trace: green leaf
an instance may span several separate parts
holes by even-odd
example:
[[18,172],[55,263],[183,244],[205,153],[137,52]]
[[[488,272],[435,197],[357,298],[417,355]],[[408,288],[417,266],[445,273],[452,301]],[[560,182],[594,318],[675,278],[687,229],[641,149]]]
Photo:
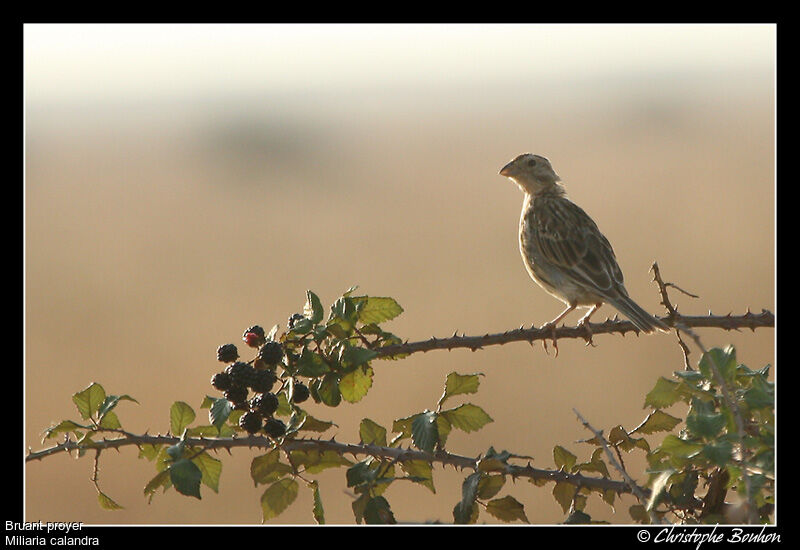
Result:
[[180,435],[186,427],[194,421],[196,415],[192,408],[187,403],[180,401],[175,401],[170,408],[170,418],[171,434]]
[[364,296],[352,298],[358,309],[358,319],[363,324],[368,324],[372,323],[377,324],[393,319],[403,312],[403,308],[391,297],[375,297]]
[[337,374],[332,372],[325,375],[322,379],[317,392],[322,402],[326,405],[333,407],[338,406],[342,399],[342,395],[339,386],[339,380]]
[[330,371],[329,367],[318,353],[311,351],[304,347],[296,363],[296,374],[307,377],[312,378],[320,376]]
[[699,444],[686,441],[672,434],[666,436],[658,450],[662,451],[674,456],[682,458],[690,458],[696,455],[702,450],[703,446]]
[[650,517],[644,505],[639,504],[629,506],[629,514],[632,519],[642,524],[650,524]]
[[367,417],[361,420],[359,430],[361,444],[369,445],[372,444],[380,446],[387,446],[387,430]]
[[492,498],[501,490],[505,482],[505,476],[500,474],[496,474],[494,475],[486,475],[481,478],[478,484],[477,497],[483,500]]
[[347,369],[359,366],[367,363],[378,355],[376,351],[361,347],[352,346],[343,348],[340,360],[343,368]]
[[401,469],[409,476],[413,478],[415,483],[418,483],[428,488],[431,492],[436,493],[432,476],[432,464],[421,460],[409,460],[407,461],[400,462]]
[[366,524],[395,524],[397,523],[394,517],[389,504],[387,500],[382,496],[378,496],[370,499],[366,504],[364,511],[364,520]]
[[748,406],[753,409],[768,408],[774,407],[774,385],[770,383],[764,378],[760,376],[753,377],[752,385],[744,394],[744,399]]
[[702,454],[712,462],[718,466],[724,466],[731,460],[733,448],[731,441],[722,440],[711,442],[705,445],[702,450]]
[[102,417],[99,423],[99,427],[106,429],[117,429],[121,428],[121,424],[115,412],[111,411],[107,411]]
[[147,483],[144,489],[144,495],[148,497],[148,502],[152,502],[152,498],[159,487],[163,487],[164,491],[172,485],[170,479],[170,471],[166,469],[161,471]]
[[680,400],[680,396],[677,392],[678,383],[663,377],[660,377],[651,391],[646,395],[645,402],[645,407],[649,406],[655,409],[659,409],[668,407]]
[[313,292],[308,289],[306,293],[307,299],[306,303],[304,306],[304,314],[313,324],[317,324],[322,320],[324,312],[319,297]]
[[455,395],[464,394],[473,394],[477,392],[480,383],[479,379],[480,373],[465,375],[460,375],[454,371],[447,375],[444,392],[439,401],[440,406],[447,399]]
[[280,457],[280,450],[274,449],[261,456],[256,457],[251,461],[250,472],[251,477],[254,481],[254,485],[272,483],[292,472],[292,467],[279,461]]
[[686,425],[690,432],[696,436],[709,440],[715,437],[722,430],[726,423],[726,419],[724,415],[719,413],[714,414],[702,413],[693,411],[693,413],[689,414],[686,419]]
[[524,506],[510,495],[502,498],[491,500],[487,505],[486,509],[488,513],[501,520],[507,522],[518,520],[522,521],[526,523],[530,523],[524,512]]
[[313,508],[312,512],[316,523],[320,525],[325,524],[325,521],[323,505],[320,494],[318,481],[312,480],[310,483],[313,493]]
[[60,423],[45,430],[43,435],[42,442],[47,439],[56,437],[59,433],[68,432],[77,433],[77,430],[92,430],[91,426],[86,426],[78,424],[76,422],[69,420],[62,420]]
[[682,420],[659,410],[653,410],[642,423],[631,432],[631,434],[635,433],[650,434],[661,431],[671,431],[675,426],[681,422]]
[[218,492],[219,482],[222,469],[222,463],[221,461],[210,456],[206,451],[191,459],[192,463],[194,463],[202,473],[201,482],[211,488],[214,492]]
[[98,490],[98,501],[101,508],[108,510],[120,510],[125,508],[118,504],[104,493]]
[[494,420],[481,408],[475,404],[466,403],[455,408],[443,411],[440,414],[446,418],[455,428],[460,429],[466,432],[470,432],[478,430]]
[[72,399],[83,419],[87,420],[99,411],[106,398],[105,392],[102,386],[97,383],[93,383],[85,389],[72,395]]
[[169,471],[170,480],[178,492],[187,496],[193,496],[199,499],[201,498],[199,489],[202,477],[202,472],[193,462],[187,459],[179,459],[170,466]]
[[299,489],[298,483],[294,479],[288,478],[283,478],[271,484],[264,492],[261,497],[262,517],[264,522],[279,515],[296,499]]
[[648,502],[645,511],[649,512],[653,510],[659,501],[666,488],[668,480],[676,471],[672,469],[668,469],[658,474],[653,481],[651,485],[651,496]]
[[417,413],[408,417],[397,419],[393,421],[392,431],[400,434],[397,438],[406,438],[411,437],[412,433],[412,425],[414,421],[421,413]]
[[290,461],[296,467],[303,466],[306,472],[314,474],[318,473],[326,469],[341,466],[353,466],[352,462],[336,452],[332,450],[321,451],[317,449],[311,449],[307,450],[294,450],[289,453],[291,457]]
[[455,506],[453,510],[454,523],[459,524],[475,524],[477,521],[479,513],[479,508],[477,502],[471,502],[467,503],[460,501]]
[[377,471],[370,468],[370,464],[372,463],[372,459],[368,458],[357,463],[350,467],[346,472],[347,487],[355,487],[364,484],[372,483],[377,475]]
[[150,461],[157,457],[161,447],[161,445],[145,444],[139,445],[139,451],[138,458],[144,458]]
[[209,409],[209,422],[219,429],[223,426],[230,415],[233,408],[232,404],[226,398],[213,398],[213,402]]
[[554,460],[556,467],[563,471],[569,472],[575,464],[577,459],[576,455],[573,454],[562,446],[556,446],[553,450]]
[[561,505],[564,513],[568,513],[574,498],[577,493],[577,487],[570,483],[563,481],[557,481],[554,487],[552,493],[557,502]]
[[712,366],[716,366],[725,381],[728,382],[732,381],[736,373],[736,355],[735,350],[731,345],[724,349],[714,348],[703,354],[699,363],[699,369],[705,378],[716,383],[718,382],[713,372]]
[[439,437],[436,420],[436,413],[431,411],[425,411],[416,417],[412,422],[411,429],[412,440],[417,447],[423,451],[432,452],[439,441]]
[[342,397],[347,401],[351,403],[355,403],[361,400],[367,393],[372,386],[373,370],[370,366],[364,366],[359,367],[343,376],[340,381],[338,387]]

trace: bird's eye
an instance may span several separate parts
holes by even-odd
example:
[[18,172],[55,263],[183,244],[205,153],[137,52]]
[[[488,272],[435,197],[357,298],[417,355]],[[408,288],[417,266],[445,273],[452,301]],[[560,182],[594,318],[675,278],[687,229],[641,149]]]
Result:
[[535,159],[531,159],[527,161],[527,165],[530,167],[532,167],[536,165],[536,161]]

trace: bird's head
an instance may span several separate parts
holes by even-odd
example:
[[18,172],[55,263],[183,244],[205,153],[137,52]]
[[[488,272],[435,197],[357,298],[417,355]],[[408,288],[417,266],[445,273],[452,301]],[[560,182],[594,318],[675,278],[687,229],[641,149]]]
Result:
[[561,179],[554,171],[549,160],[542,156],[529,153],[525,153],[518,156],[508,163],[500,170],[499,174],[508,178],[515,182],[524,192],[535,195],[556,185]]

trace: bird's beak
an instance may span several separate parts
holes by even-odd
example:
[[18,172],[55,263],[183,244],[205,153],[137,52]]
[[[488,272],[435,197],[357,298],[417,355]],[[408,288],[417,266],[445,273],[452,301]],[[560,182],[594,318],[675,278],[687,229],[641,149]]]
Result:
[[499,175],[503,176],[508,177],[511,175],[512,165],[513,165],[513,161],[512,161],[507,164],[499,171]]

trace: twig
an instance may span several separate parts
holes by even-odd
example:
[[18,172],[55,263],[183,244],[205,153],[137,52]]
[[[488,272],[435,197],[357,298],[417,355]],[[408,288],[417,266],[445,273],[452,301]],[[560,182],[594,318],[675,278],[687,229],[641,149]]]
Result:
[[[573,411],[585,427],[592,432],[604,449],[608,457],[611,464],[619,471],[626,483],[630,488],[632,493],[643,503],[647,503],[647,499],[634,480],[630,476],[622,465],[617,460],[609,447],[609,445],[601,431],[594,429],[574,407]],[[649,512],[651,523],[658,524],[662,522],[651,508]]]

